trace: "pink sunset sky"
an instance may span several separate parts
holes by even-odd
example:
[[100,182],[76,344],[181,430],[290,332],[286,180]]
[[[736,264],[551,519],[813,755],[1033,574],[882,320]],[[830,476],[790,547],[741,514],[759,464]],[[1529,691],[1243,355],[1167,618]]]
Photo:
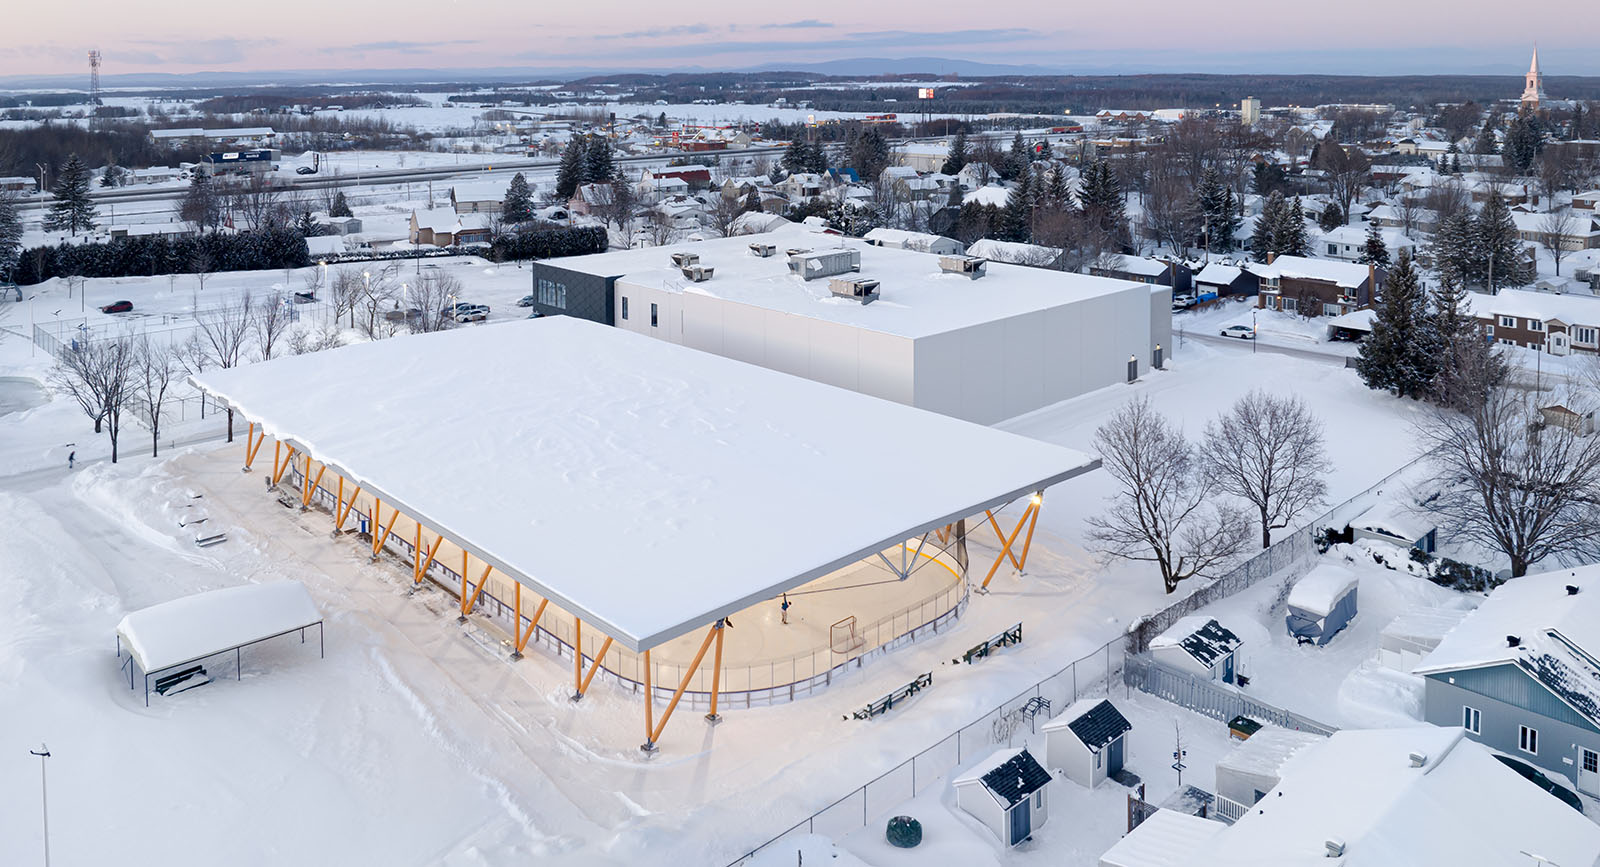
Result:
[[1521,74],[1537,38],[1547,75],[1600,74],[1600,53],[1593,49],[1596,0],[1545,0],[1520,6],[1499,0],[1462,0],[1442,5],[1403,0],[1360,0],[1312,5],[1142,0],[1105,3],[984,6],[940,0],[918,3],[815,0],[795,12],[770,3],[553,2],[549,0],[479,0],[444,4],[361,0],[335,2],[195,3],[82,0],[69,7],[17,3],[7,14],[10,37],[0,49],[0,76],[67,74],[84,71],[89,47],[104,52],[105,74],[208,71],[521,68],[574,69],[731,69],[854,58],[948,58],[1089,72],[1166,71],[1377,74],[1412,73]]

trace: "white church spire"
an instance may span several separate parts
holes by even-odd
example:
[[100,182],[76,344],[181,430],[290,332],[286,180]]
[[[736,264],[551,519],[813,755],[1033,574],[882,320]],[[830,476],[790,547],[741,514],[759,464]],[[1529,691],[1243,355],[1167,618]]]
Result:
[[1537,111],[1548,98],[1545,93],[1539,64],[1537,44],[1535,44],[1530,68],[1525,77],[1525,88],[1521,98],[1521,104],[1524,109]]

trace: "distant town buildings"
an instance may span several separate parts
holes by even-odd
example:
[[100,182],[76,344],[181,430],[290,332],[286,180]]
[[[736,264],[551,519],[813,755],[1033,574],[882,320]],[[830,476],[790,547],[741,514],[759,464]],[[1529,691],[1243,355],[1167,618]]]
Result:
[[1240,106],[1240,112],[1241,122],[1245,125],[1253,125],[1260,121],[1261,105],[1260,99],[1252,96],[1242,99]]
[[1525,88],[1520,101],[1521,109],[1529,111],[1538,111],[1542,105],[1548,102],[1548,97],[1544,89],[1540,67],[1537,46],[1535,46],[1529,71],[1525,74]]

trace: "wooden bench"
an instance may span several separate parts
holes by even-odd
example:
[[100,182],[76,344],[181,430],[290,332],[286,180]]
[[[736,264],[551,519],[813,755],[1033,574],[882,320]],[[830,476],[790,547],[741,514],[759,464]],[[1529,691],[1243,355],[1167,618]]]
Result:
[[932,676],[930,672],[922,674],[907,684],[898,688],[882,698],[870,703],[861,710],[854,712],[853,717],[858,720],[870,719],[891,709],[897,704],[915,695],[932,684]]
[[219,531],[211,534],[201,534],[196,536],[195,541],[196,545],[201,548],[205,548],[220,544],[227,540],[227,533],[223,531]]
[[997,634],[984,642],[969,649],[959,661],[970,665],[974,660],[985,658],[995,649],[1021,643],[1022,639],[1022,623],[1020,622],[1014,626]]
[[154,681],[154,689],[159,695],[175,694],[210,682],[205,669],[199,665],[195,665],[177,672],[161,676]]

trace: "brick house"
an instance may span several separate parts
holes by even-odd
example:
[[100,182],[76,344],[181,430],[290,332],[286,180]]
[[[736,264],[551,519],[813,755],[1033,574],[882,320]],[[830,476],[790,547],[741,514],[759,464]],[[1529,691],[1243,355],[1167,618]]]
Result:
[[1600,298],[1575,294],[1555,294],[1505,288],[1498,295],[1469,294],[1470,309],[1490,338],[1504,345],[1538,349],[1558,355],[1574,353],[1600,354]]
[[1270,256],[1268,263],[1249,267],[1259,278],[1258,307],[1298,313],[1309,316],[1339,316],[1370,306],[1376,291],[1381,291],[1383,275],[1371,264],[1360,264],[1331,260],[1289,256]]

